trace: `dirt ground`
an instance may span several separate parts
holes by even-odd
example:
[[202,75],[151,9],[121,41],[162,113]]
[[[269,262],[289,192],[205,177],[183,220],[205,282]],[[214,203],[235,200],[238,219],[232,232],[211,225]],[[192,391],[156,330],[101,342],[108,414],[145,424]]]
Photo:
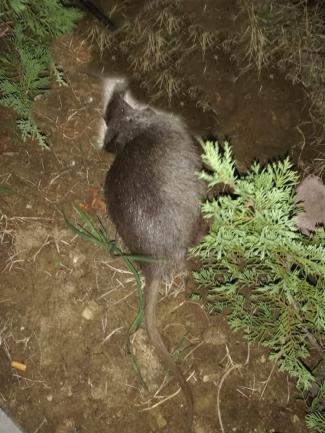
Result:
[[[50,142],[50,150],[42,149],[32,142],[24,143],[14,135],[14,116],[8,111],[0,110],[0,185],[9,189],[0,198],[0,405],[18,421],[26,433],[43,433],[184,432],[186,414],[182,394],[174,395],[178,387],[166,374],[148,343],[143,329],[137,332],[132,343],[149,389],[141,385],[127,352],[127,330],[136,312],[137,299],[134,281],[119,259],[112,260],[102,249],[74,236],[63,220],[62,210],[75,222],[74,204],[101,218],[113,239],[116,234],[106,214],[102,191],[105,175],[114,157],[98,149],[102,111],[100,73],[110,76],[129,76],[125,59],[108,50],[101,60],[80,33],[80,27],[75,34],[66,36],[57,41],[53,49],[56,61],[62,66],[68,85],[61,87],[54,82],[50,91],[35,101],[35,113]],[[304,422],[305,406],[293,383],[273,366],[263,348],[249,347],[240,334],[232,334],[224,317],[209,317],[202,307],[188,299],[181,279],[177,278],[172,286],[163,287],[158,316],[160,329],[170,351],[184,347],[179,356],[180,365],[193,390],[195,409],[194,432],[199,433],[222,432],[254,433],[301,433],[306,431]],[[205,89],[218,113],[202,113],[195,101],[180,97],[169,104],[162,99],[156,106],[182,115],[193,132],[201,136],[230,137],[239,169],[243,171],[254,158],[266,161],[290,153],[300,169],[312,154],[308,147],[308,131],[301,126],[308,119],[303,90],[291,85],[271,70],[259,79],[253,71],[242,74],[221,50],[216,57],[207,53],[204,72],[193,63],[188,63],[188,77]],[[206,2],[209,21],[222,25],[230,25],[228,2]],[[136,79],[131,85],[135,95],[144,103],[150,101]],[[26,372],[11,367],[11,360],[26,364]],[[134,2],[129,10],[132,15],[137,9]]]

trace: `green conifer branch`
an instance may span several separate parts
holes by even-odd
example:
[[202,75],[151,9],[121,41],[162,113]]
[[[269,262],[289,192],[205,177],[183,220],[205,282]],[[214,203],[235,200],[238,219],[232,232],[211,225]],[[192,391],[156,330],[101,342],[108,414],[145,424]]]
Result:
[[[78,9],[64,7],[59,0],[45,0],[41,1],[33,0],[6,0],[0,3],[0,16],[3,22],[8,24],[8,29],[1,41],[5,48],[0,58],[0,105],[13,109],[17,116],[17,125],[21,132],[23,140],[29,137],[33,138],[42,146],[47,146],[46,137],[38,128],[32,113],[32,104],[35,97],[49,89],[50,67],[53,62],[50,55],[49,48],[54,38],[72,30],[74,23],[82,15]],[[62,76],[55,75],[53,76],[62,80]]]
[[[207,290],[207,307],[209,312],[220,312],[227,309],[229,325],[235,330],[243,330],[249,340],[261,342],[270,352],[270,358],[276,362],[280,370],[295,378],[298,388],[307,392],[316,378],[306,365],[311,349],[316,349],[323,360],[325,356],[325,232],[324,228],[318,228],[312,237],[303,236],[296,227],[295,217],[300,209],[295,200],[295,188],[298,182],[298,176],[288,159],[267,165],[264,169],[256,162],[245,176],[237,176],[229,144],[225,142],[223,152],[217,143],[208,142],[203,144],[203,161],[207,170],[199,175],[212,187],[220,183],[230,186],[230,192],[225,192],[218,198],[203,204],[202,209],[203,215],[211,221],[210,231],[198,246],[192,249],[192,255],[200,259],[203,267],[193,274],[199,288]],[[319,412],[313,406],[313,414],[309,414],[309,424],[319,424],[323,419],[324,414]]]

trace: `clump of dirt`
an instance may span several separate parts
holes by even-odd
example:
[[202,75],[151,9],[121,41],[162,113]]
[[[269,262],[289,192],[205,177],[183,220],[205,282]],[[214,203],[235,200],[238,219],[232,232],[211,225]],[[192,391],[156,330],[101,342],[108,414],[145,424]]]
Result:
[[[0,144],[0,185],[10,189],[11,194],[0,195],[0,405],[12,414],[28,433],[117,432],[183,432],[185,424],[184,400],[172,379],[155,358],[142,331],[135,336],[134,348],[143,377],[148,381],[149,390],[145,389],[132,367],[132,360],[127,351],[127,330],[136,312],[137,300],[134,278],[119,260],[110,258],[103,250],[77,237],[67,229],[62,210],[71,221],[76,222],[75,205],[87,210],[94,219],[99,216],[112,239],[116,232],[106,215],[102,192],[105,176],[113,157],[98,149],[102,111],[102,75],[130,77],[133,92],[143,103],[151,100],[141,87],[142,77],[133,77],[125,53],[112,47],[101,57],[78,32],[58,40],[53,48],[56,61],[63,68],[68,85],[61,87],[54,83],[50,91],[34,102],[34,110],[40,125],[48,135],[51,148],[47,152],[32,143],[13,139],[14,120],[8,111],[1,111]],[[224,317],[210,317],[200,305],[184,298],[184,287],[175,281],[174,290],[167,290],[162,294],[158,310],[159,327],[170,351],[174,352],[193,390],[195,405],[194,431],[200,433],[215,431],[304,433],[305,406],[293,383],[275,369],[263,348],[248,346],[239,335],[230,332]],[[182,93],[169,105],[167,93],[155,107],[168,109],[184,117],[192,131],[203,137],[210,135],[229,135],[232,140],[239,168],[243,170],[252,159],[268,160],[282,155],[290,149],[299,148],[301,136],[296,129],[304,118],[304,96],[300,87],[293,87],[280,75],[267,76],[258,81],[254,71],[242,76],[236,65],[221,51],[207,50],[204,59],[188,56],[180,72],[181,79],[189,79],[192,85],[201,87],[218,112],[203,113],[198,107],[199,100]],[[174,15],[180,20],[186,15],[192,24],[206,28],[206,22],[228,23],[233,12],[227,2],[187,2],[184,12],[176,5]],[[132,23],[140,13],[143,2],[135,1],[124,9],[125,19]],[[25,372],[11,368],[10,361],[20,361],[27,367]],[[156,10],[146,8],[148,19],[156,16]],[[189,7],[198,14],[187,15]]]

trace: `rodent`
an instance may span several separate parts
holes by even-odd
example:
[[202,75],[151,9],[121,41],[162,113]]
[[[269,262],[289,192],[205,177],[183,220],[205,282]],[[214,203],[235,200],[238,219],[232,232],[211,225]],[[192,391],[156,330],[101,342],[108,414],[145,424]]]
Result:
[[150,108],[134,108],[125,101],[125,96],[128,86],[123,82],[115,85],[105,110],[104,119],[107,127],[104,138],[104,147],[106,151],[116,153],[116,157],[106,176],[104,192],[109,214],[121,238],[131,253],[154,257],[155,261],[137,262],[144,276],[145,282],[144,292],[145,300],[144,314],[146,330],[150,341],[167,368],[174,374],[186,398],[188,411],[187,424],[187,431],[191,432],[193,419],[193,401],[192,392],[181,371],[170,355],[157,328],[156,319],[156,307],[159,295],[159,290],[162,280],[176,271],[184,268],[187,250],[195,243],[201,219],[200,205],[206,193],[205,186],[196,174],[201,168],[200,148],[198,142],[191,136],[183,122],[164,113],[157,112]]

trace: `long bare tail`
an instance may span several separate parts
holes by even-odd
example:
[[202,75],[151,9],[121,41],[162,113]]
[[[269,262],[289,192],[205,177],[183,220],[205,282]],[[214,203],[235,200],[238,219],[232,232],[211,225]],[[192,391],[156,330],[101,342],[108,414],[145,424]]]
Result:
[[145,287],[145,307],[144,312],[146,329],[149,337],[150,343],[153,345],[162,361],[169,370],[173,373],[185,396],[187,404],[187,415],[186,431],[189,433],[192,431],[193,415],[193,398],[191,389],[184,377],[180,369],[174,361],[171,356],[162,340],[161,336],[158,330],[156,320],[156,308],[159,296],[160,280],[154,280],[147,283]]

